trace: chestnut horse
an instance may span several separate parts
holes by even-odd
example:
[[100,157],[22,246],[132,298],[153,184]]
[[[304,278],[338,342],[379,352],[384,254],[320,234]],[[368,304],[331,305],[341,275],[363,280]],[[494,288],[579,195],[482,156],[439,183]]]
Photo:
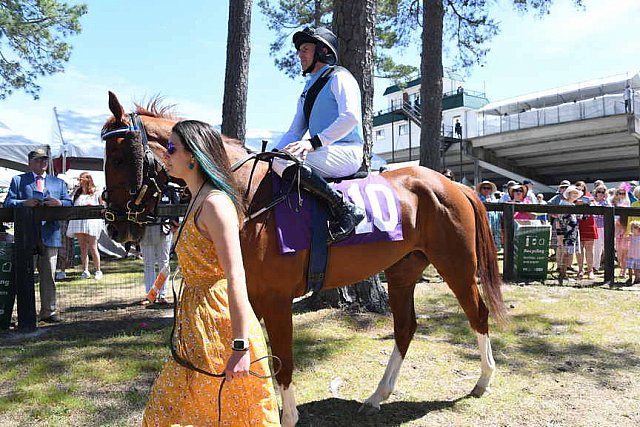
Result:
[[[413,298],[415,285],[428,265],[433,264],[455,295],[477,336],[480,354],[481,374],[471,394],[480,397],[489,387],[495,368],[488,332],[489,308],[496,319],[501,320],[505,315],[495,248],[488,224],[487,212],[473,191],[447,179],[442,175],[424,167],[409,167],[380,174],[388,181],[400,200],[403,240],[351,246],[330,247],[324,288],[333,288],[358,282],[383,270],[386,274],[390,304],[393,315],[395,345],[383,376],[375,392],[364,402],[363,407],[379,409],[381,402],[387,399],[393,390],[399,371],[417,326]],[[272,351],[282,362],[282,368],[276,377],[283,403],[282,425],[295,426],[298,416],[292,384],[293,359],[292,350],[292,300],[305,294],[308,258],[308,251],[301,251],[292,256],[280,255],[273,215],[267,212],[246,222],[241,231],[241,242],[250,301],[258,318],[264,319]],[[129,118],[117,98],[109,92],[109,107],[114,116],[104,125],[103,134],[108,131],[106,156],[108,200],[113,205],[119,198],[129,199],[129,194],[115,195],[117,188],[110,186],[115,174],[133,166],[133,153],[127,156],[117,152],[132,135],[116,131],[130,126]],[[248,191],[248,199],[271,200],[270,179],[261,182],[269,170],[265,162],[260,162],[252,175],[253,162],[248,162],[238,169],[234,176]],[[146,131],[150,145],[165,146],[176,119],[138,107],[137,113]],[[232,164],[247,157],[247,150],[237,141],[223,136],[226,151]],[[115,222],[119,236],[128,235],[128,224]],[[480,275],[484,300],[481,296],[476,276]],[[112,150],[116,151],[115,157],[119,163],[117,168],[110,165],[114,157]]]

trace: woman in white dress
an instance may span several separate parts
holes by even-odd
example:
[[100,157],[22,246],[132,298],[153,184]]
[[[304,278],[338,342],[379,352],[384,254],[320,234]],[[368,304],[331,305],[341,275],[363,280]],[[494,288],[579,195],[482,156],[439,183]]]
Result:
[[[103,276],[100,265],[100,257],[97,245],[97,241],[104,227],[103,219],[78,219],[69,221],[67,232],[67,237],[74,237],[78,240],[81,256],[83,271],[80,278],[87,279],[91,277],[88,265],[89,261],[88,256],[90,252],[93,261],[93,265],[95,269],[95,279],[100,280]],[[74,206],[97,206],[104,204],[98,192],[91,175],[87,172],[82,172],[79,177],[79,185],[73,196]]]

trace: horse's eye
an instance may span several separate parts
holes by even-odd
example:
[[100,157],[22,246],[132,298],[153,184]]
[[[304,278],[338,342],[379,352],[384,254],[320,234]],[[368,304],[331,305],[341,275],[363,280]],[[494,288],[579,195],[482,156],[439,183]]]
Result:
[[105,201],[109,200],[108,199],[108,194],[107,190],[104,190],[102,194],[102,199]]

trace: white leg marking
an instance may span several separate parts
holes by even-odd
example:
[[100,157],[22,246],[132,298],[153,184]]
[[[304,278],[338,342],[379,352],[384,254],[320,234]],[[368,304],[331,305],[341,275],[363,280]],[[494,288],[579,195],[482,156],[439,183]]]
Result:
[[290,384],[289,387],[285,388],[281,385],[279,385],[280,392],[282,400],[282,427],[294,427],[298,421],[299,415],[296,405],[294,390],[293,384]]
[[365,401],[360,409],[361,412],[366,406],[371,409],[380,410],[380,403],[388,398],[393,391],[401,367],[403,362],[403,358],[399,350],[395,344],[394,348],[383,376],[379,383],[375,392]]
[[495,362],[492,355],[492,351],[490,341],[488,335],[478,334],[477,335],[479,349],[481,360],[481,375],[477,383],[471,393],[473,396],[480,397],[486,392],[490,391],[489,387],[495,371]]

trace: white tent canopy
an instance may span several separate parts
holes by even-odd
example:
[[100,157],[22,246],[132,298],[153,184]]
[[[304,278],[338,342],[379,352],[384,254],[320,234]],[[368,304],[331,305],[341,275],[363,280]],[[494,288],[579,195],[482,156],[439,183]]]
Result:
[[103,170],[103,163],[105,146],[100,136],[101,129],[108,117],[108,114],[97,115],[85,114],[69,110],[61,110],[54,108],[52,132],[52,154],[54,158],[62,158],[66,164],[62,169],[91,170]]
[[14,132],[10,129],[4,123],[0,122],[0,167],[4,167],[24,172],[28,171],[28,153],[33,150],[39,148],[43,148],[49,151],[49,145],[36,142]]

